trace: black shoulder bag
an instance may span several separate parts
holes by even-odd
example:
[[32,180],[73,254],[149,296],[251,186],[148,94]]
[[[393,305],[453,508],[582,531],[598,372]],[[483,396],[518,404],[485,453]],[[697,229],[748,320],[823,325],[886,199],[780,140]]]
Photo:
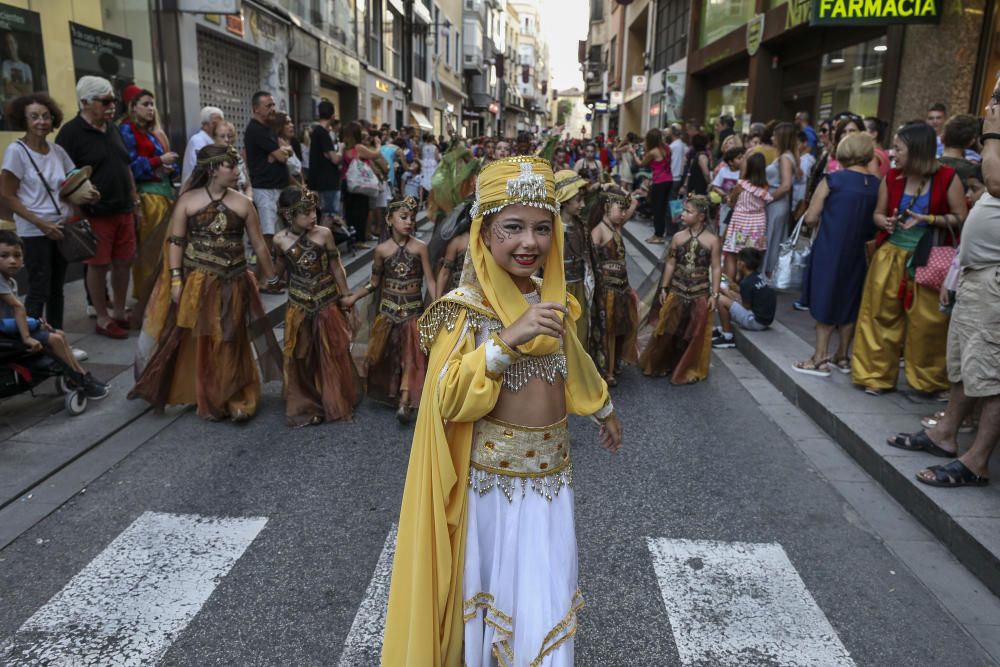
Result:
[[[58,249],[67,262],[77,262],[89,259],[95,256],[97,251],[97,240],[88,220],[83,218],[74,221],[64,223],[62,230],[64,239],[57,241]],[[57,214],[62,216],[62,209],[58,204],[52,191],[27,147],[19,139],[17,142],[24,151],[40,179]]]

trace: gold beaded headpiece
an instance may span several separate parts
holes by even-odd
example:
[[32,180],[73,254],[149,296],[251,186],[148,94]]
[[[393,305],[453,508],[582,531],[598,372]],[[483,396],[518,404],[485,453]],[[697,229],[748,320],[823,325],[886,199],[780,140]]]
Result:
[[704,195],[692,194],[687,196],[684,203],[692,205],[697,211],[706,215],[707,215],[710,210],[711,204],[710,200]]
[[318,208],[319,200],[317,193],[303,188],[301,198],[296,202],[290,206],[278,208],[278,214],[285,220],[290,222],[298,214],[314,210]]
[[473,217],[484,217],[498,212],[509,205],[518,204],[545,209],[558,216],[559,204],[555,197],[555,188],[550,164],[542,158],[531,156],[518,156],[492,162],[483,168],[477,181],[476,196],[471,211]]
[[601,194],[601,200],[606,204],[615,204],[622,208],[628,209],[631,204],[629,197],[616,191],[603,191]]
[[210,157],[198,159],[195,165],[205,167],[213,167],[223,163],[229,162],[236,165],[239,161],[239,154],[234,146],[228,146],[226,152]]
[[416,212],[420,206],[418,202],[413,196],[408,196],[403,198],[394,200],[387,205],[387,216],[392,214],[396,210],[400,208],[408,208],[412,212]]

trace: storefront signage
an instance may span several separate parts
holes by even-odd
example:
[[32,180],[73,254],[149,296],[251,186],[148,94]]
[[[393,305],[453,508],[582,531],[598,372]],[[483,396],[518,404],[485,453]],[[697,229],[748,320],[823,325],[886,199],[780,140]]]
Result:
[[754,56],[758,51],[762,41],[764,32],[764,25],[765,15],[763,13],[755,15],[747,24],[746,31],[746,43],[747,51],[750,56]]
[[351,57],[325,42],[320,43],[320,70],[322,74],[332,77],[356,87],[360,85],[360,65],[357,59]]
[[786,15],[785,30],[807,23],[810,19],[811,11],[813,0],[788,0],[786,7]]
[[611,105],[622,105],[624,98],[623,91],[611,91],[609,95]]
[[244,35],[244,19],[242,14],[235,15],[226,15],[226,30],[230,33],[242,38]]
[[633,91],[637,91],[641,93],[646,91],[648,84],[647,77],[644,75],[632,75],[632,84],[631,88]]
[[[48,91],[39,13],[0,4],[0,28],[4,33],[2,46],[2,65],[0,69],[0,93],[7,101],[37,91]],[[12,129],[0,108],[0,130],[8,130]]]
[[220,14],[239,14],[241,11],[242,0],[177,0],[177,11],[191,13]]
[[659,103],[652,105],[649,110],[649,117],[659,117],[661,109],[661,107]]
[[291,48],[288,56],[289,60],[302,64],[313,69],[318,69],[319,49],[319,39],[300,29],[293,29]]
[[811,25],[841,26],[928,23],[939,23],[941,15],[942,0],[813,0],[813,7]]
[[384,93],[389,93],[392,87],[386,82],[380,79],[375,79],[375,88],[380,91]]
[[120,100],[125,87],[134,82],[133,54],[131,40],[112,34],[69,22],[74,71],[74,80],[86,75],[98,76],[108,79],[112,84]]
[[603,114],[608,112],[608,108],[609,106],[607,101],[597,101],[593,103],[594,112],[596,113]]

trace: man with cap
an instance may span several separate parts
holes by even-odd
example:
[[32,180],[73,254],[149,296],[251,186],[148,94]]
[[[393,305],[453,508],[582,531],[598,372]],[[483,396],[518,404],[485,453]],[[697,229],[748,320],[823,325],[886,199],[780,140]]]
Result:
[[206,106],[201,109],[200,115],[201,129],[191,137],[186,146],[182,166],[182,183],[188,181],[195,166],[197,153],[202,148],[215,142],[213,136],[216,125],[224,119],[224,112],[216,106]]
[[[129,155],[120,133],[112,120],[115,114],[115,92],[109,80],[94,76],[83,76],[75,86],[80,111],[75,118],[62,126],[55,140],[67,153],[77,167],[91,166],[90,180],[100,193],[100,201],[82,207],[97,239],[97,253],[87,261],[86,285],[97,315],[96,333],[121,340],[128,337],[128,320],[125,306],[130,276],[130,269],[136,250],[135,213],[138,197],[134,180],[129,165]],[[113,303],[109,307],[105,284],[110,268]]]

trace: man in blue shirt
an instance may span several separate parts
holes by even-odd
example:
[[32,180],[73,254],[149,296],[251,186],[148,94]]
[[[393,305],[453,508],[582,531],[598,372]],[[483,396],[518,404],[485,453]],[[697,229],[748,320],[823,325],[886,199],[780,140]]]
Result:
[[805,111],[798,111],[795,116],[795,124],[798,129],[806,134],[809,147],[811,152],[816,153],[818,144],[818,137],[815,131],[811,126],[809,113]]

